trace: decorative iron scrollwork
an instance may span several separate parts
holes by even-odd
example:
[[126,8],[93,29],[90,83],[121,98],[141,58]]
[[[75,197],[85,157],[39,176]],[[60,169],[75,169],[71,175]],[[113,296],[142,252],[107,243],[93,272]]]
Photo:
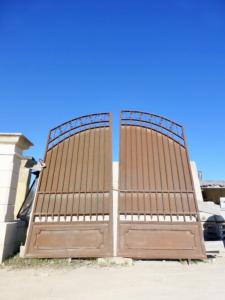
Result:
[[49,134],[48,145],[48,149],[52,148],[55,145],[69,137],[79,132],[89,129],[103,127],[109,127],[110,125],[111,120],[110,113],[101,113],[97,114],[93,114],[84,116],[70,120],[50,130]]
[[126,110],[121,112],[121,120],[122,126],[125,125],[133,125],[145,127],[152,129],[167,136],[171,138],[177,142],[182,145],[185,145],[185,139],[182,126],[162,116],[157,115],[143,112],[139,111],[130,111]]

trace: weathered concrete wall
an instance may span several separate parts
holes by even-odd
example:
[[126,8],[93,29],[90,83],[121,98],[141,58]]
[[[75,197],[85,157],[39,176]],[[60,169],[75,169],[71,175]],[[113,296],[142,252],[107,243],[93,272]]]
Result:
[[24,223],[18,220],[15,220],[14,216],[14,212],[17,189],[18,183],[19,173],[23,151],[29,148],[32,144],[27,138],[20,133],[0,133],[0,263],[7,257],[13,254],[17,250],[20,241],[23,235],[23,231]]
[[225,197],[225,188],[218,188],[212,187],[214,188],[203,188],[203,193],[204,201],[210,201],[215,203],[216,204],[220,205],[220,198]]
[[190,162],[192,174],[194,186],[196,196],[198,204],[199,202],[203,202],[203,198],[200,184],[200,180],[199,180],[197,167],[195,162],[193,161]]

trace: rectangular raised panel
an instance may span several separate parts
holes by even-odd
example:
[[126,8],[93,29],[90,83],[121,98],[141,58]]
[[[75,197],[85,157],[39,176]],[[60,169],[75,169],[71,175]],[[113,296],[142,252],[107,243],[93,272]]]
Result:
[[30,244],[28,257],[87,257],[110,256],[111,252],[110,229],[107,222],[100,224],[95,223],[87,224],[81,223],[69,224],[39,223],[33,224],[33,235]]
[[65,249],[65,246],[67,249],[86,248],[99,248],[103,245],[104,241],[103,231],[102,233],[100,229],[82,229],[60,230],[62,229],[56,230],[47,230],[43,229],[38,232],[36,236],[36,239],[34,247],[41,250],[48,249]]
[[196,247],[195,245],[194,234],[189,230],[172,230],[170,229],[166,230],[162,230],[158,229],[130,229],[126,232],[124,237],[127,248],[132,249],[152,249],[159,250],[186,249],[190,250]]
[[127,257],[138,258],[161,259],[159,258],[176,259],[202,259],[206,257],[202,253],[202,242],[199,238],[200,234],[198,224],[196,223],[187,223],[183,222],[178,224],[170,223],[150,223],[132,222],[134,223],[125,222],[120,224],[119,241],[118,255]]

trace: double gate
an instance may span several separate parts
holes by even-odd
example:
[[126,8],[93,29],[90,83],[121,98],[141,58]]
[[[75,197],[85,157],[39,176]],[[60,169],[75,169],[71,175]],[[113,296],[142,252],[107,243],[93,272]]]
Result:
[[46,166],[42,171],[31,217],[25,251],[27,257],[96,257],[113,256],[113,223],[117,217],[118,223],[118,230],[114,235],[118,234],[117,255],[121,256],[137,258],[200,259],[205,258],[201,229],[186,144],[183,129],[180,125],[165,118],[148,113],[133,111],[124,111],[121,113],[120,138],[119,189],[118,211],[113,210],[112,187],[112,140],[111,115],[107,113],[96,114],[78,118],[62,124],[50,131],[48,139],[45,157]]

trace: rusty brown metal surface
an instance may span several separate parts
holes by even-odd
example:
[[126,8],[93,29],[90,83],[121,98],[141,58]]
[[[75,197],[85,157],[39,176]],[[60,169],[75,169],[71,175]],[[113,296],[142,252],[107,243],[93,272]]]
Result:
[[205,254],[202,239],[202,235],[189,160],[184,134],[183,127],[178,124],[163,117],[138,111],[123,111],[121,115],[120,138],[119,202],[119,216],[118,255],[137,258],[182,258],[186,259],[197,258],[204,258]]
[[100,113],[77,118],[64,123],[50,130],[46,148],[45,161],[46,167],[42,170],[36,197],[29,227],[28,237],[25,250],[28,257],[87,257],[110,256],[112,253],[112,148],[111,125],[111,114],[107,113]]

